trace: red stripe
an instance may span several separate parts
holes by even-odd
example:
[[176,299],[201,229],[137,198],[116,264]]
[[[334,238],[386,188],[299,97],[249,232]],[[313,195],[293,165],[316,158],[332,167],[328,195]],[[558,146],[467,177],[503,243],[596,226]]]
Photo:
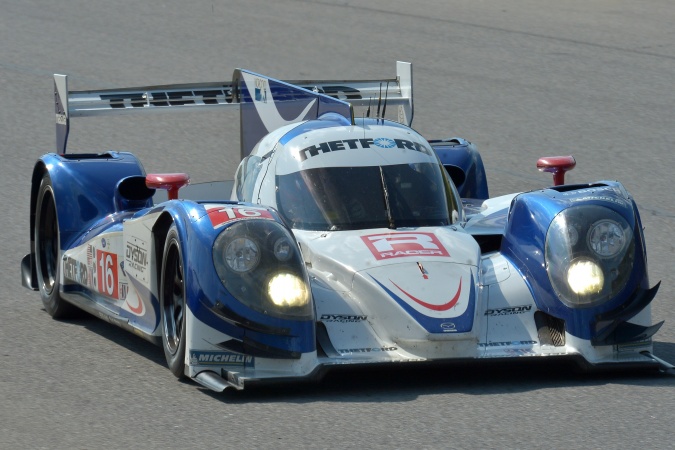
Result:
[[446,311],[450,309],[456,305],[459,299],[461,291],[462,281],[460,277],[458,289],[454,297],[447,303],[438,305],[427,303],[413,296],[404,290],[391,280],[390,280],[397,288],[411,299],[422,306],[435,311]]

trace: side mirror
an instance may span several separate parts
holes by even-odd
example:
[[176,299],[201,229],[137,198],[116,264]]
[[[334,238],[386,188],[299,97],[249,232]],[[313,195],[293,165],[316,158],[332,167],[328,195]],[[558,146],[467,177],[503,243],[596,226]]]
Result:
[[167,190],[168,198],[170,200],[174,200],[178,198],[178,193],[179,189],[190,183],[189,175],[185,173],[168,173],[164,174],[147,174],[145,180],[146,186],[151,189],[162,189]]
[[565,172],[572,170],[576,166],[576,162],[574,156],[554,156],[552,157],[542,157],[537,162],[537,167],[540,171],[553,173],[553,177],[554,185],[556,186],[564,184]]

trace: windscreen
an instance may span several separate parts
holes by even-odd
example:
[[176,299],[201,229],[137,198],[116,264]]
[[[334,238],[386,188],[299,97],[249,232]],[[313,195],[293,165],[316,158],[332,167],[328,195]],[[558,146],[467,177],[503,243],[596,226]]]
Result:
[[277,176],[277,202],[280,213],[293,228],[308,230],[348,230],[372,228],[393,228],[449,225],[457,220],[459,208],[458,200],[448,180],[442,173],[438,164],[430,163],[418,163],[382,166],[315,168]]

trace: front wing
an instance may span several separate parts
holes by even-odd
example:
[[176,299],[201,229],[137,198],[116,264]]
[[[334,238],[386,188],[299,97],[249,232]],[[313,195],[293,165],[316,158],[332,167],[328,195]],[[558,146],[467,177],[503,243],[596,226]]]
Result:
[[[219,391],[229,388],[242,389],[248,385],[319,379],[328,371],[336,367],[401,365],[401,363],[422,365],[441,363],[445,364],[530,361],[552,358],[556,360],[571,360],[590,370],[629,368],[672,370],[673,366],[653,355],[651,335],[627,344],[595,346],[588,340],[578,338],[556,328],[554,323],[542,323],[533,299],[524,281],[507,259],[497,254],[482,258],[483,275],[476,287],[478,294],[475,322],[479,339],[469,338],[465,343],[459,335],[446,339],[430,334],[427,341],[413,344],[383,337],[375,332],[371,318],[357,314],[333,314],[321,310],[322,301],[317,302],[317,351],[304,353],[297,359],[264,358],[228,351],[218,344],[228,341],[230,337],[206,325],[190,312],[188,319],[188,333],[186,361],[187,375],[208,388]],[[630,321],[640,326],[651,323],[651,311],[647,308]],[[350,345],[328,332],[331,327],[349,336]],[[326,294],[319,289],[314,288],[314,296]]]

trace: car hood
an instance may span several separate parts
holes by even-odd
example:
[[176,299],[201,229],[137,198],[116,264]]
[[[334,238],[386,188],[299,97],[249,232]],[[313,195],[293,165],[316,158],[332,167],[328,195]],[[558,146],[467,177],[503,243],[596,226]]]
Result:
[[383,267],[393,270],[390,266],[404,266],[407,271],[412,265],[418,277],[423,278],[424,270],[428,270],[427,265],[442,263],[477,267],[480,256],[480,250],[475,240],[460,227],[448,226],[446,227],[431,227],[389,230],[390,229],[374,229],[347,231],[325,232],[294,230],[302,251],[304,259],[310,271],[320,278],[324,278],[338,290],[351,290],[355,274],[359,272],[377,272]]
[[399,348],[407,348],[428,340],[476,339],[475,315],[477,298],[479,248],[474,239],[459,227],[430,227],[424,228],[390,230],[382,229],[330,232],[315,232],[295,231],[312,279],[312,290],[319,320],[324,322],[332,339],[339,342],[347,335],[345,321],[357,321],[367,326],[368,333],[349,332],[350,341],[339,346],[352,346],[367,334],[381,345],[395,344]]

